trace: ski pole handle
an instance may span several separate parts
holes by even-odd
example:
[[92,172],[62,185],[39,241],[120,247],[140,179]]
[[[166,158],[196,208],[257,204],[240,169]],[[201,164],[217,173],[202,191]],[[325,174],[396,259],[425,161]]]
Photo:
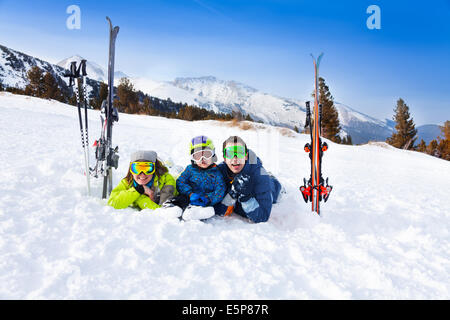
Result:
[[81,62],[81,68],[82,76],[87,76],[86,68],[86,64],[87,60],[83,59]]

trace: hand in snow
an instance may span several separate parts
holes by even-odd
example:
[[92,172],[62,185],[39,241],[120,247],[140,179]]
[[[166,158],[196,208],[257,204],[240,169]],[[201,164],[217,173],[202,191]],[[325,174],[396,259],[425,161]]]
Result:
[[232,198],[242,201],[250,197],[251,193],[251,188],[252,186],[250,176],[246,174],[238,174],[234,179],[229,193]]
[[193,193],[190,197],[190,203],[197,206],[203,206],[203,207],[207,206],[210,202],[210,200],[204,195]]

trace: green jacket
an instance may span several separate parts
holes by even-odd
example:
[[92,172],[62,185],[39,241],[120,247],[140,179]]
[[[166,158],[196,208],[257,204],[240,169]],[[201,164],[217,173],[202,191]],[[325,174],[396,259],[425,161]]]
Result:
[[132,206],[141,209],[151,209],[153,210],[161,207],[162,203],[171,198],[176,194],[176,188],[175,179],[168,173],[166,173],[160,177],[156,176],[155,177],[153,184],[151,188],[155,194],[155,202],[150,199],[146,194],[141,194],[133,187],[133,183],[128,183],[125,178],[121,180],[118,186],[112,190],[108,203],[108,204],[116,209],[123,209]]

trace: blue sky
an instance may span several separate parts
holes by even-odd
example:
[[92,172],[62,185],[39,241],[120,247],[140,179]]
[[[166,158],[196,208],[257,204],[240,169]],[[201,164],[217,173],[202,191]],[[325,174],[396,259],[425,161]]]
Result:
[[[225,0],[71,1],[0,1],[0,44],[55,63],[74,54],[78,54],[103,66],[107,65],[108,34],[106,14],[121,28],[117,41],[116,68],[131,76],[146,77],[157,80],[172,80],[176,77],[213,75],[220,79],[239,81],[267,93],[304,100],[309,99],[313,86],[313,69],[310,53],[317,54],[324,52],[320,73],[326,80],[335,99],[359,111],[381,119],[392,118],[396,101],[400,97],[406,101],[416,124],[441,123],[450,119],[450,0],[412,1],[389,1],[365,0],[353,1]],[[67,15],[66,8],[70,5],[78,5],[81,10],[81,30],[69,30],[66,26]],[[371,5],[378,5],[381,10],[381,30],[369,30],[365,23],[370,16],[365,10]]]

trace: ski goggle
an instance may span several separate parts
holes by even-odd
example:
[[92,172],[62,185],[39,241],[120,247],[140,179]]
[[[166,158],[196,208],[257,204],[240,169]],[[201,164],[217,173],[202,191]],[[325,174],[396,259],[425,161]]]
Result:
[[133,174],[137,175],[141,173],[141,172],[145,174],[146,175],[150,175],[154,173],[156,168],[155,163],[153,162],[132,162],[130,166],[130,172]]
[[223,150],[223,154],[224,158],[231,159],[232,159],[236,156],[239,159],[243,159],[245,158],[247,154],[244,146],[236,145],[238,146],[231,146],[227,147]]
[[212,158],[214,154],[213,155],[213,151],[208,149],[203,149],[205,150],[200,150],[193,153],[191,156],[194,161],[200,161],[203,157],[203,159],[208,160]]

